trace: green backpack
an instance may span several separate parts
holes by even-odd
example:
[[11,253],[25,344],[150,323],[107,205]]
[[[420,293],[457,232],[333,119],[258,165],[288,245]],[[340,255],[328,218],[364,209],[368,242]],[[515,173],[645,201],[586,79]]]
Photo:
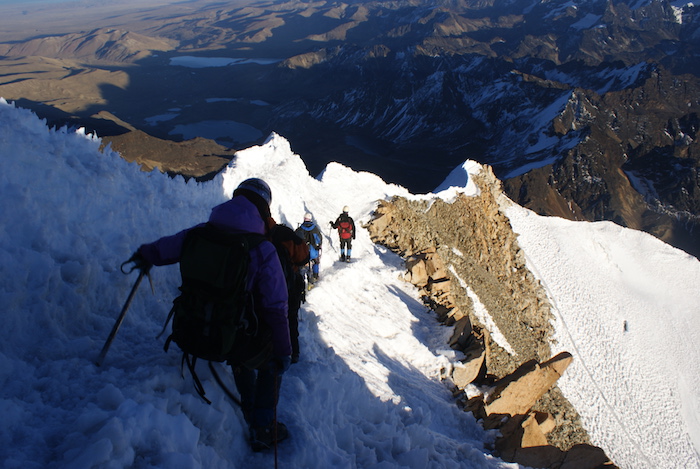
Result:
[[236,354],[259,333],[260,325],[254,312],[251,293],[247,289],[247,276],[250,259],[250,250],[264,240],[264,236],[257,234],[227,233],[210,224],[206,224],[189,230],[184,241],[180,261],[182,284],[179,289],[181,293],[173,302],[173,306],[166,323],[172,318],[172,332],[163,347],[167,350],[172,341],[183,351],[183,367],[186,362],[193,376],[198,392],[203,396],[203,390],[194,369],[197,358],[219,362],[236,359]]

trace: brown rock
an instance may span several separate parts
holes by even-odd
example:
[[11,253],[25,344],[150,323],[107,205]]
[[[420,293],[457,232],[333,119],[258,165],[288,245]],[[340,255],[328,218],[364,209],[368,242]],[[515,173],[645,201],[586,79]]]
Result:
[[539,468],[557,467],[564,458],[564,452],[555,447],[549,445],[536,420],[533,415],[518,415],[508,420],[500,429],[502,436],[496,443],[496,448],[501,458],[507,461],[513,461],[528,466]]
[[429,280],[425,262],[425,260],[421,258],[417,258],[413,257],[406,261],[406,267],[408,271],[405,276],[405,280],[419,287],[423,287],[427,285]]
[[480,374],[485,361],[485,352],[482,348],[481,352],[478,356],[474,357],[470,360],[455,366],[452,376],[452,380],[459,389],[463,389],[477,378]]
[[486,403],[485,410],[488,415],[523,415],[527,413],[542,395],[551,389],[573,359],[570,353],[564,351],[541,365],[534,360],[530,360],[519,367],[516,371],[497,382],[495,391]]
[[[468,315],[463,312],[459,307],[453,307],[449,312],[448,317],[448,321],[446,321],[446,325],[451,325],[459,321],[463,318],[468,318]],[[445,299],[448,300],[449,305],[449,297]]]
[[572,447],[566,454],[563,462],[559,469],[616,469],[617,467],[606,455],[602,449],[586,444],[579,444]]
[[471,412],[475,418],[479,419],[483,419],[484,415],[483,408],[483,396],[479,395],[480,396],[475,396],[466,401],[464,404],[463,410],[467,412]]
[[[448,280],[439,280],[437,281],[430,281],[426,288],[434,298],[435,298],[439,301],[444,297],[449,296],[452,290],[451,282]],[[447,299],[444,299],[448,302],[452,302]]]
[[472,332],[472,326],[468,316],[462,316],[456,320],[454,327],[453,333],[448,343],[453,349],[462,350],[466,349],[473,339]]
[[567,451],[563,451],[549,444],[542,428],[539,423],[540,419],[548,420],[545,414],[532,413],[526,416],[520,414],[508,420],[500,429],[503,436],[496,443],[496,449],[502,459],[535,468],[582,469],[612,469],[616,467],[608,458],[602,449],[585,444],[577,444]]
[[547,439],[545,434],[542,430],[534,414],[529,414],[525,421],[522,423],[523,433],[520,446],[524,448],[542,446],[548,445]]
[[552,415],[544,412],[534,412],[533,414],[536,419],[541,431],[546,434],[552,431],[556,426],[556,421]]
[[436,252],[426,253],[425,259],[426,271],[429,277],[434,280],[447,279],[449,278],[444,263],[441,258]]
[[553,446],[547,445],[524,448],[519,448],[515,449],[514,454],[511,460],[525,466],[536,468],[560,468],[560,465],[565,456],[565,452]]

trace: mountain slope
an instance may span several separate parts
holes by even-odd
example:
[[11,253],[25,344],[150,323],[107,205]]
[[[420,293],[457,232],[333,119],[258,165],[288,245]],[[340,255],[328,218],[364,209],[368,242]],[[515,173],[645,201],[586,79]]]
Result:
[[[323,226],[347,203],[359,225],[368,220],[377,200],[397,195],[413,198],[406,189],[387,184],[371,173],[358,173],[334,163],[317,179],[310,177],[302,161],[282,138],[274,135],[265,144],[239,153],[225,173],[208,183],[198,184],[143,171],[111,152],[99,153],[100,140],[80,132],[50,130],[32,114],[0,102],[0,154],[5,162],[0,178],[3,230],[0,240],[0,305],[7,319],[0,343],[0,376],[5,424],[0,432],[0,452],[7,467],[248,467],[272,464],[273,455],[249,452],[240,415],[203,369],[202,377],[213,406],[204,404],[179,372],[177,353],[163,353],[160,341],[150,340],[158,333],[179,284],[177,267],[164,267],[153,270],[154,295],[145,285],[139,290],[102,368],[92,364],[135,278],[121,274],[118,267],[138,245],[205,219],[211,207],[229,197],[237,182],[250,176],[263,176],[273,187],[273,216],[293,226],[310,210]],[[472,416],[458,410],[449,389],[439,378],[460,357],[446,345],[452,330],[439,325],[412,288],[401,280],[403,260],[371,242],[365,229],[359,231],[352,264],[337,263],[337,239],[326,237],[321,280],[302,309],[302,361],[285,375],[279,412],[292,431],[293,438],[279,448],[280,464],[299,467],[514,467],[487,454],[494,435],[484,432]],[[648,236],[608,224],[575,223],[541,217],[513,205],[507,212],[521,238],[530,269],[544,282],[559,313],[560,346],[575,351],[579,369],[566,380],[568,394],[579,401],[591,435],[621,467],[697,467],[698,425],[693,403],[697,401],[697,338],[700,330],[694,286],[700,281],[700,262]],[[667,390],[660,403],[655,390]],[[665,330],[663,341],[654,333]],[[646,357],[654,353],[653,367]]]
[[106,29],[99,29],[84,33],[76,33],[58,36],[37,38],[18,43],[0,44],[0,55],[12,57],[37,56],[59,59],[66,59],[79,60],[87,62],[130,63],[146,58],[154,51],[168,51],[174,49],[177,43],[171,40],[150,37],[124,30]]

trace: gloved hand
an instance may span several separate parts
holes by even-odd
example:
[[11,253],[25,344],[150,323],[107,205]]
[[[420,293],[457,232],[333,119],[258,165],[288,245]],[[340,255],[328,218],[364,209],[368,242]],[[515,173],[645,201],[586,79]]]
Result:
[[281,375],[288,370],[291,365],[291,356],[288,355],[280,357],[278,356],[272,358],[270,362],[270,368],[276,372]]
[[129,259],[126,263],[134,263],[132,270],[137,269],[144,272],[144,273],[148,273],[153,264],[148,261],[141,255],[139,251],[136,251]]

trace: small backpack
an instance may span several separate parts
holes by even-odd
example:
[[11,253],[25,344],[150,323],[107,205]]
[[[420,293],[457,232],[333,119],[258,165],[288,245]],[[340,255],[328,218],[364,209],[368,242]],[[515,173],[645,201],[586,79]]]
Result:
[[263,236],[257,234],[227,233],[208,223],[188,231],[183,244],[180,261],[182,284],[179,289],[181,293],[173,302],[173,306],[166,323],[172,318],[172,332],[164,346],[166,352],[172,340],[183,351],[183,366],[185,361],[193,376],[198,393],[204,398],[204,392],[194,370],[197,358],[219,362],[234,359],[234,354],[241,344],[257,334],[259,325],[253,309],[251,294],[247,289],[247,276],[250,259],[250,250],[264,240]]
[[303,224],[295,231],[297,235],[304,239],[309,247],[311,260],[317,259],[319,256],[322,239],[319,233],[313,230],[318,230],[317,225],[314,224],[310,225]]
[[[300,302],[303,294],[303,279],[298,271],[298,267],[306,264],[309,260],[308,253],[304,259],[296,259],[296,263],[292,258],[290,251],[294,245],[301,245],[305,242],[297,233],[287,226],[279,224],[270,229],[270,240],[276,248],[280,261],[287,285],[288,297],[288,303],[290,306]],[[298,248],[295,252],[299,252]]]
[[339,236],[342,239],[348,239],[352,237],[353,232],[352,228],[352,224],[347,220],[343,220],[338,224]]

